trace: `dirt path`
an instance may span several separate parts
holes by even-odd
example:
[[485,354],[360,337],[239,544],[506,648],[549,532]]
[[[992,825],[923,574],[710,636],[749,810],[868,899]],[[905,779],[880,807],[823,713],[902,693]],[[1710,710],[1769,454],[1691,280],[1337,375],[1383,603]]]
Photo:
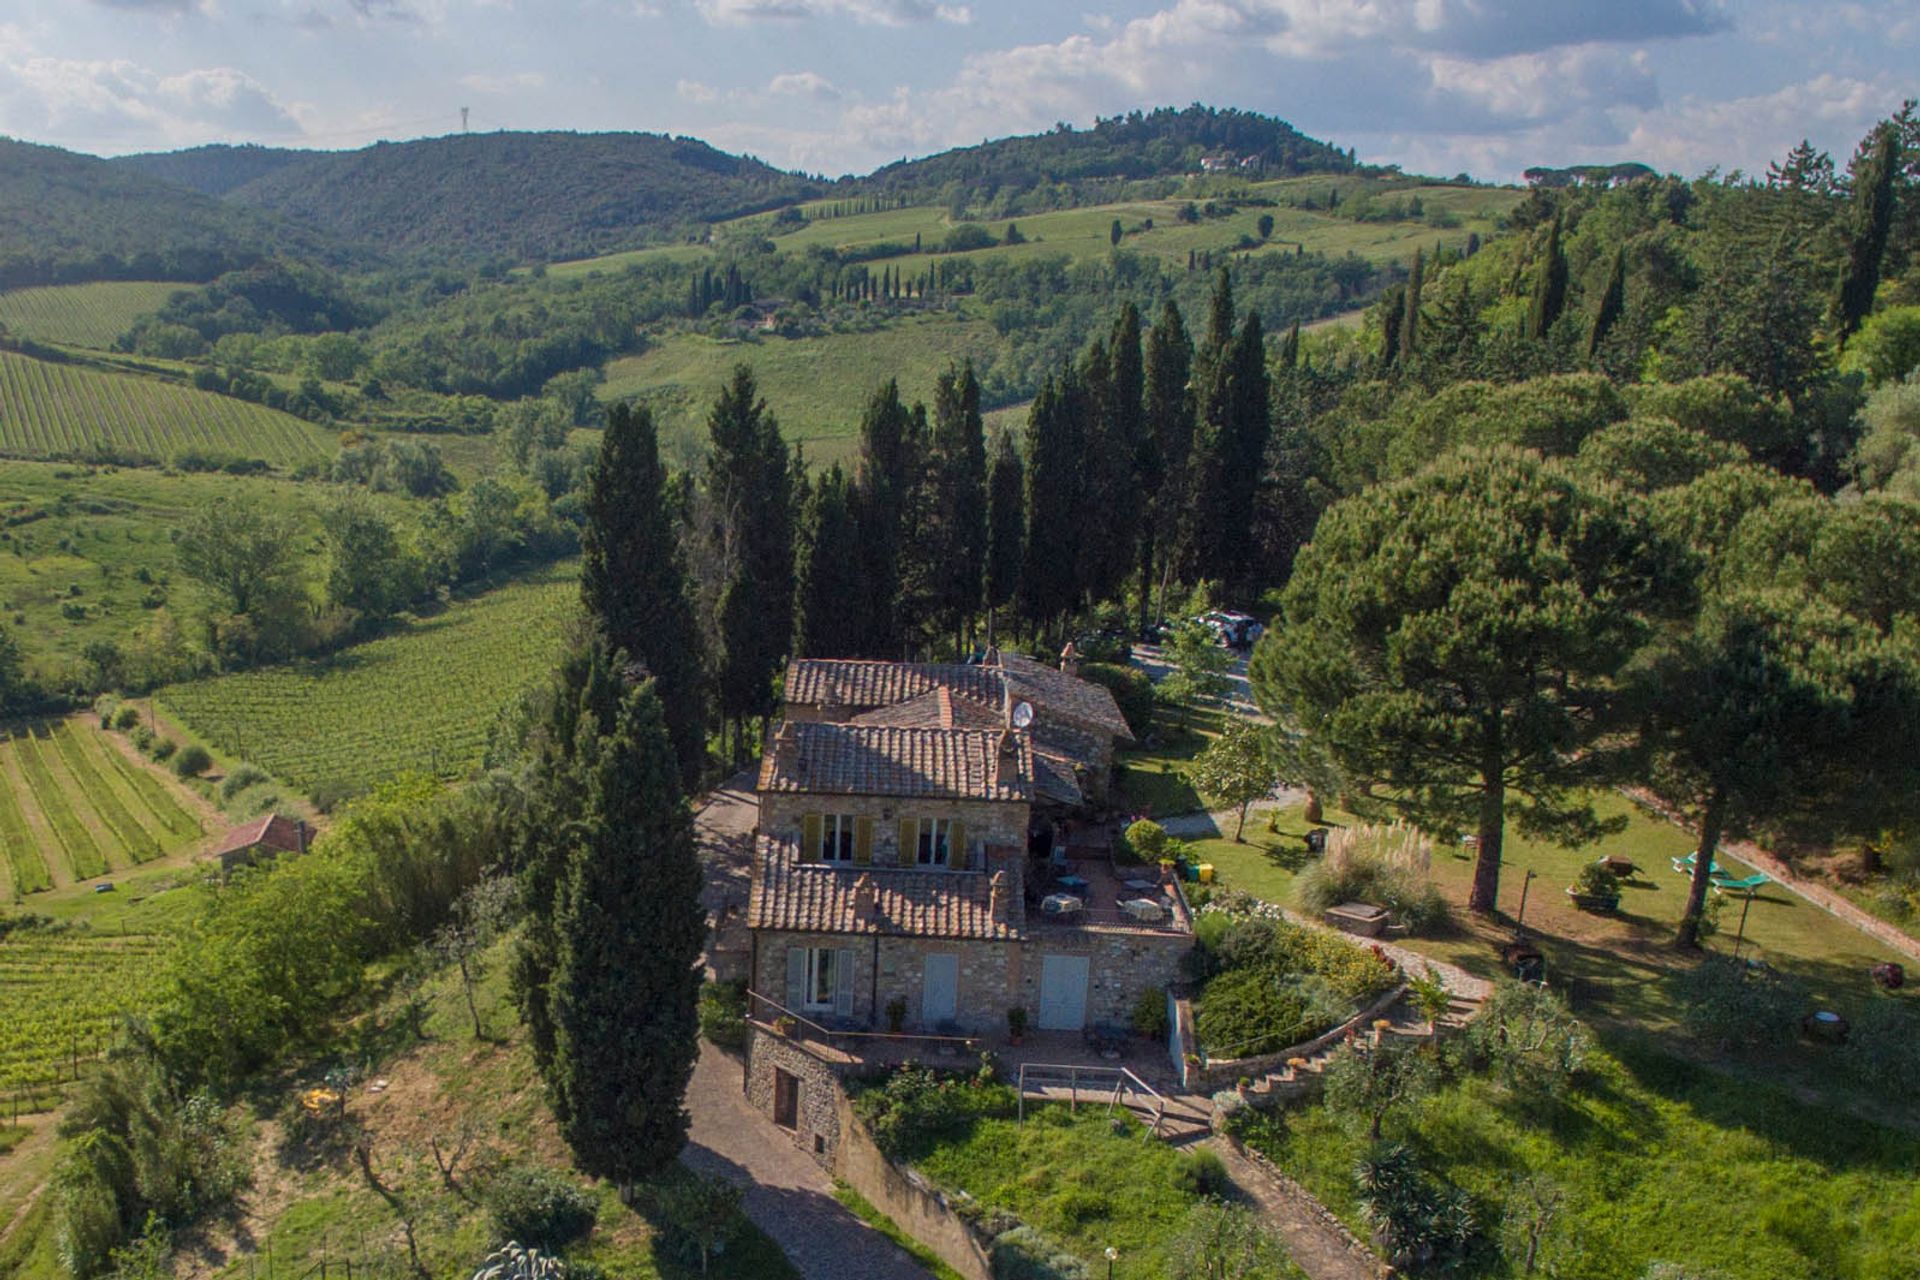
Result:
[[705,1044],[686,1098],[692,1126],[682,1162],[699,1172],[725,1177],[746,1189],[742,1207],[749,1218],[780,1246],[804,1280],[931,1280],[930,1274],[901,1248],[865,1224],[833,1198],[831,1177],[748,1104],[741,1090],[740,1063]]
[[1307,1192],[1268,1163],[1247,1154],[1222,1137],[1212,1137],[1206,1144],[1218,1154],[1233,1180],[1282,1239],[1294,1260],[1313,1280],[1380,1280],[1388,1274],[1384,1264]]
[[0,1225],[0,1244],[4,1244],[26,1219],[48,1186],[59,1112],[37,1114],[28,1118],[33,1132],[0,1161],[0,1205],[16,1205],[6,1222]]

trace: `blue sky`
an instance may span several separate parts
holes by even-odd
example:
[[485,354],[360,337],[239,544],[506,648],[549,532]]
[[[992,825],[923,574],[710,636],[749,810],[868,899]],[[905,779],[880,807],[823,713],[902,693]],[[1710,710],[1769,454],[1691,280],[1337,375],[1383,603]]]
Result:
[[223,140],[331,148],[456,131],[465,105],[474,129],[633,129],[691,134],[781,165],[834,175],[993,137],[1157,105],[1202,101],[1271,113],[1373,159],[1427,172],[1509,178],[1528,165],[1633,159],[1690,175],[1711,167],[1757,169],[1805,135],[1843,160],[1866,128],[1920,90],[1920,2],[1898,0],[1118,0],[1101,8],[1049,0],[6,0],[0,7],[0,133],[108,155]]

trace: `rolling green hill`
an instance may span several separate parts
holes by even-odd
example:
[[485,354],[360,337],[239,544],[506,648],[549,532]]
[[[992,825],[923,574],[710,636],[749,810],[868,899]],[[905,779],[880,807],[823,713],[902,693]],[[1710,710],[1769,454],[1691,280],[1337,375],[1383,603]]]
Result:
[[103,445],[116,454],[168,461],[186,450],[261,460],[280,466],[329,455],[333,439],[326,429],[263,406],[149,378],[111,372],[82,365],[44,361],[0,350],[0,455],[27,458],[82,458],[98,453]]
[[0,293],[0,326],[10,333],[38,341],[104,350],[131,327],[137,317],[157,310],[185,286],[180,283],[141,281],[109,281],[80,284],[29,288]]
[[212,144],[170,152],[142,153],[113,158],[112,164],[213,196],[223,196],[233,189],[291,165],[314,159],[316,152],[256,145]]

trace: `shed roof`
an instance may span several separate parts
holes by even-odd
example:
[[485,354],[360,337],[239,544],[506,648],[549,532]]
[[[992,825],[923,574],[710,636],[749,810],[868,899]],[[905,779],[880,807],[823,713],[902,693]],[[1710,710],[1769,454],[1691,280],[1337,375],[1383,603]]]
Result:
[[211,856],[220,856],[239,852],[264,845],[279,851],[296,852],[303,848],[304,842],[301,825],[279,814],[269,814],[249,823],[231,829],[211,852]]

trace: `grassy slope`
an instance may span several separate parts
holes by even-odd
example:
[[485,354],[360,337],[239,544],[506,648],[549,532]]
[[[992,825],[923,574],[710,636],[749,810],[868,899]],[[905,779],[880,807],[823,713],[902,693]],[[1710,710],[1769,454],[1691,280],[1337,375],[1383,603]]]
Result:
[[0,294],[0,325],[11,333],[42,341],[104,350],[130,328],[136,317],[158,309],[176,292],[188,287],[179,283],[134,281],[130,282],[100,282],[24,289]]
[[230,757],[254,761],[278,777],[307,789],[326,781],[349,780],[372,784],[409,770],[457,777],[478,761],[497,713],[551,665],[558,652],[561,630],[576,605],[576,568],[560,566],[470,600],[324,660],[213,677],[168,687],[157,695],[164,709]]
[[257,458],[282,466],[330,454],[333,435],[323,428],[267,407],[164,382],[76,365],[46,362],[0,351],[0,455],[35,458],[82,455],[100,444],[162,460],[187,449]]
[[[0,468],[0,610],[19,636],[31,666],[50,671],[78,660],[87,643],[109,639],[126,647],[134,631],[149,624],[156,615],[142,603],[155,586],[182,628],[192,625],[187,604],[194,588],[179,571],[170,533],[200,504],[249,496],[268,501],[300,518],[303,535],[318,533],[317,491],[285,481],[217,475],[169,475],[142,469],[87,468],[57,464],[11,462]],[[82,617],[65,616],[62,605],[85,611]],[[143,569],[151,583],[138,580]]]
[[644,354],[613,361],[599,393],[608,400],[639,396],[651,404],[660,422],[668,458],[684,466],[704,444],[706,411],[735,364],[745,361],[754,369],[762,393],[790,440],[802,441],[815,464],[847,459],[865,398],[884,379],[897,377],[905,399],[931,401],[934,378],[950,363],[990,350],[996,338],[987,322],[941,315],[912,318],[870,333],[838,334],[815,339],[790,340],[770,335],[753,342],[721,341],[691,334],[675,334]]

